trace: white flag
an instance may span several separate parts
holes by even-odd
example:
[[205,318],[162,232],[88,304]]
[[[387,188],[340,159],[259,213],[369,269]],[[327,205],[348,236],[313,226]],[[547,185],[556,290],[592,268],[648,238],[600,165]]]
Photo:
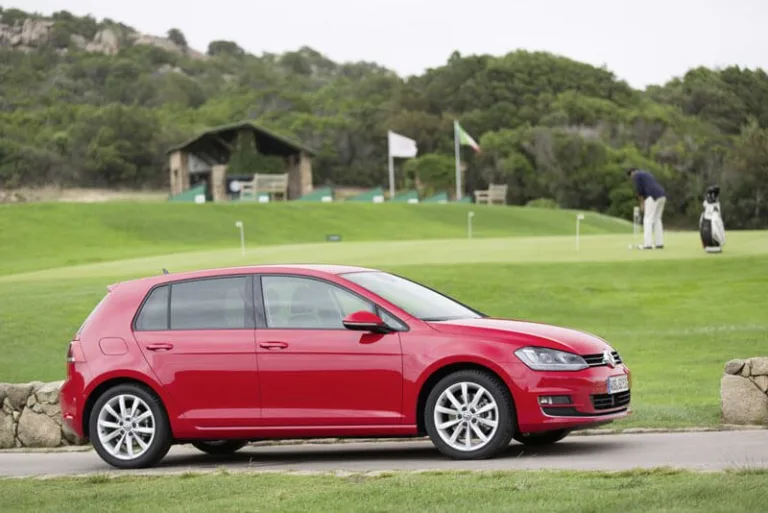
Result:
[[417,148],[416,141],[388,130],[388,136],[389,156],[393,157],[406,158],[416,157],[418,151]]

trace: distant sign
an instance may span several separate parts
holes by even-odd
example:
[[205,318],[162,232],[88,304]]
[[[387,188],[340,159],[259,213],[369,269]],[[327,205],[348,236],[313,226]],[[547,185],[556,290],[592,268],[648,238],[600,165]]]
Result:
[[341,235],[337,234],[330,234],[326,235],[326,240],[330,242],[340,242],[342,239]]

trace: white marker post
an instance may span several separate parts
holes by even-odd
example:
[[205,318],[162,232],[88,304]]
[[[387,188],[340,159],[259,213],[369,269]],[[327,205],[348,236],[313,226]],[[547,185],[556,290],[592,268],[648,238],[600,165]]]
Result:
[[244,229],[242,221],[237,221],[235,224],[236,227],[239,228],[240,233],[241,253],[244,257],[245,255],[245,250],[244,233]]
[[474,217],[474,213],[473,211],[469,211],[467,215],[467,219],[468,227],[467,225],[468,233],[468,238],[471,239],[472,237],[472,218]]
[[580,247],[580,222],[585,219],[583,214],[578,214],[576,218],[576,250],[579,251]]

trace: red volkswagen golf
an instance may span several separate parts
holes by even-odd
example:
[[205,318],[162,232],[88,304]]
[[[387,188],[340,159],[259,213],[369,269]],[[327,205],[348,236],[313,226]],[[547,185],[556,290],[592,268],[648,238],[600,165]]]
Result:
[[462,460],[496,456],[514,439],[526,445],[555,444],[573,430],[611,422],[629,415],[630,373],[615,350],[601,338],[578,331],[529,322],[491,318],[432,289],[393,274],[358,267],[305,265],[301,266],[253,266],[161,275],[112,285],[69,344],[67,378],[60,393],[63,420],[76,434],[89,439],[103,460],[118,468],[148,467],[163,459],[172,444],[191,443],[204,452],[219,454],[234,452],[253,440],[288,438],[429,436],[439,452]]

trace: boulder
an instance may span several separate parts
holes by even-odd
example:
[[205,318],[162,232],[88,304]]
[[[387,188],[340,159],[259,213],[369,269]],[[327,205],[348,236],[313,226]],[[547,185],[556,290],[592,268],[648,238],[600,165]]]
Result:
[[62,436],[61,427],[52,419],[44,414],[35,413],[28,408],[23,411],[18,423],[17,433],[17,437],[23,446],[28,447],[40,447],[47,448],[58,447],[61,443]]
[[6,390],[6,399],[13,409],[21,411],[25,406],[30,396],[44,384],[40,382],[29,382],[31,383],[19,384],[8,384]]
[[20,38],[23,45],[30,47],[38,47],[42,46],[48,42],[50,38],[50,33],[54,23],[53,21],[27,18],[24,22],[22,26]]
[[79,34],[72,34],[70,37],[72,44],[76,47],[80,49],[85,49],[87,45],[87,41],[85,37]]
[[768,393],[768,376],[763,375],[759,375],[752,378],[751,379],[760,390],[764,393]]
[[48,404],[58,404],[59,400],[59,395],[61,387],[65,381],[50,382],[42,385],[34,394],[39,403]]
[[725,373],[731,375],[739,375],[741,372],[746,362],[742,359],[737,359],[729,361],[725,365]]
[[13,415],[0,410],[0,449],[14,448],[16,444],[14,429],[14,422]]
[[724,422],[729,424],[744,425],[768,425],[768,396],[757,387],[751,380],[738,376],[724,375],[721,380],[721,403]]
[[768,376],[768,357],[757,357],[749,359],[750,371],[750,376]]

